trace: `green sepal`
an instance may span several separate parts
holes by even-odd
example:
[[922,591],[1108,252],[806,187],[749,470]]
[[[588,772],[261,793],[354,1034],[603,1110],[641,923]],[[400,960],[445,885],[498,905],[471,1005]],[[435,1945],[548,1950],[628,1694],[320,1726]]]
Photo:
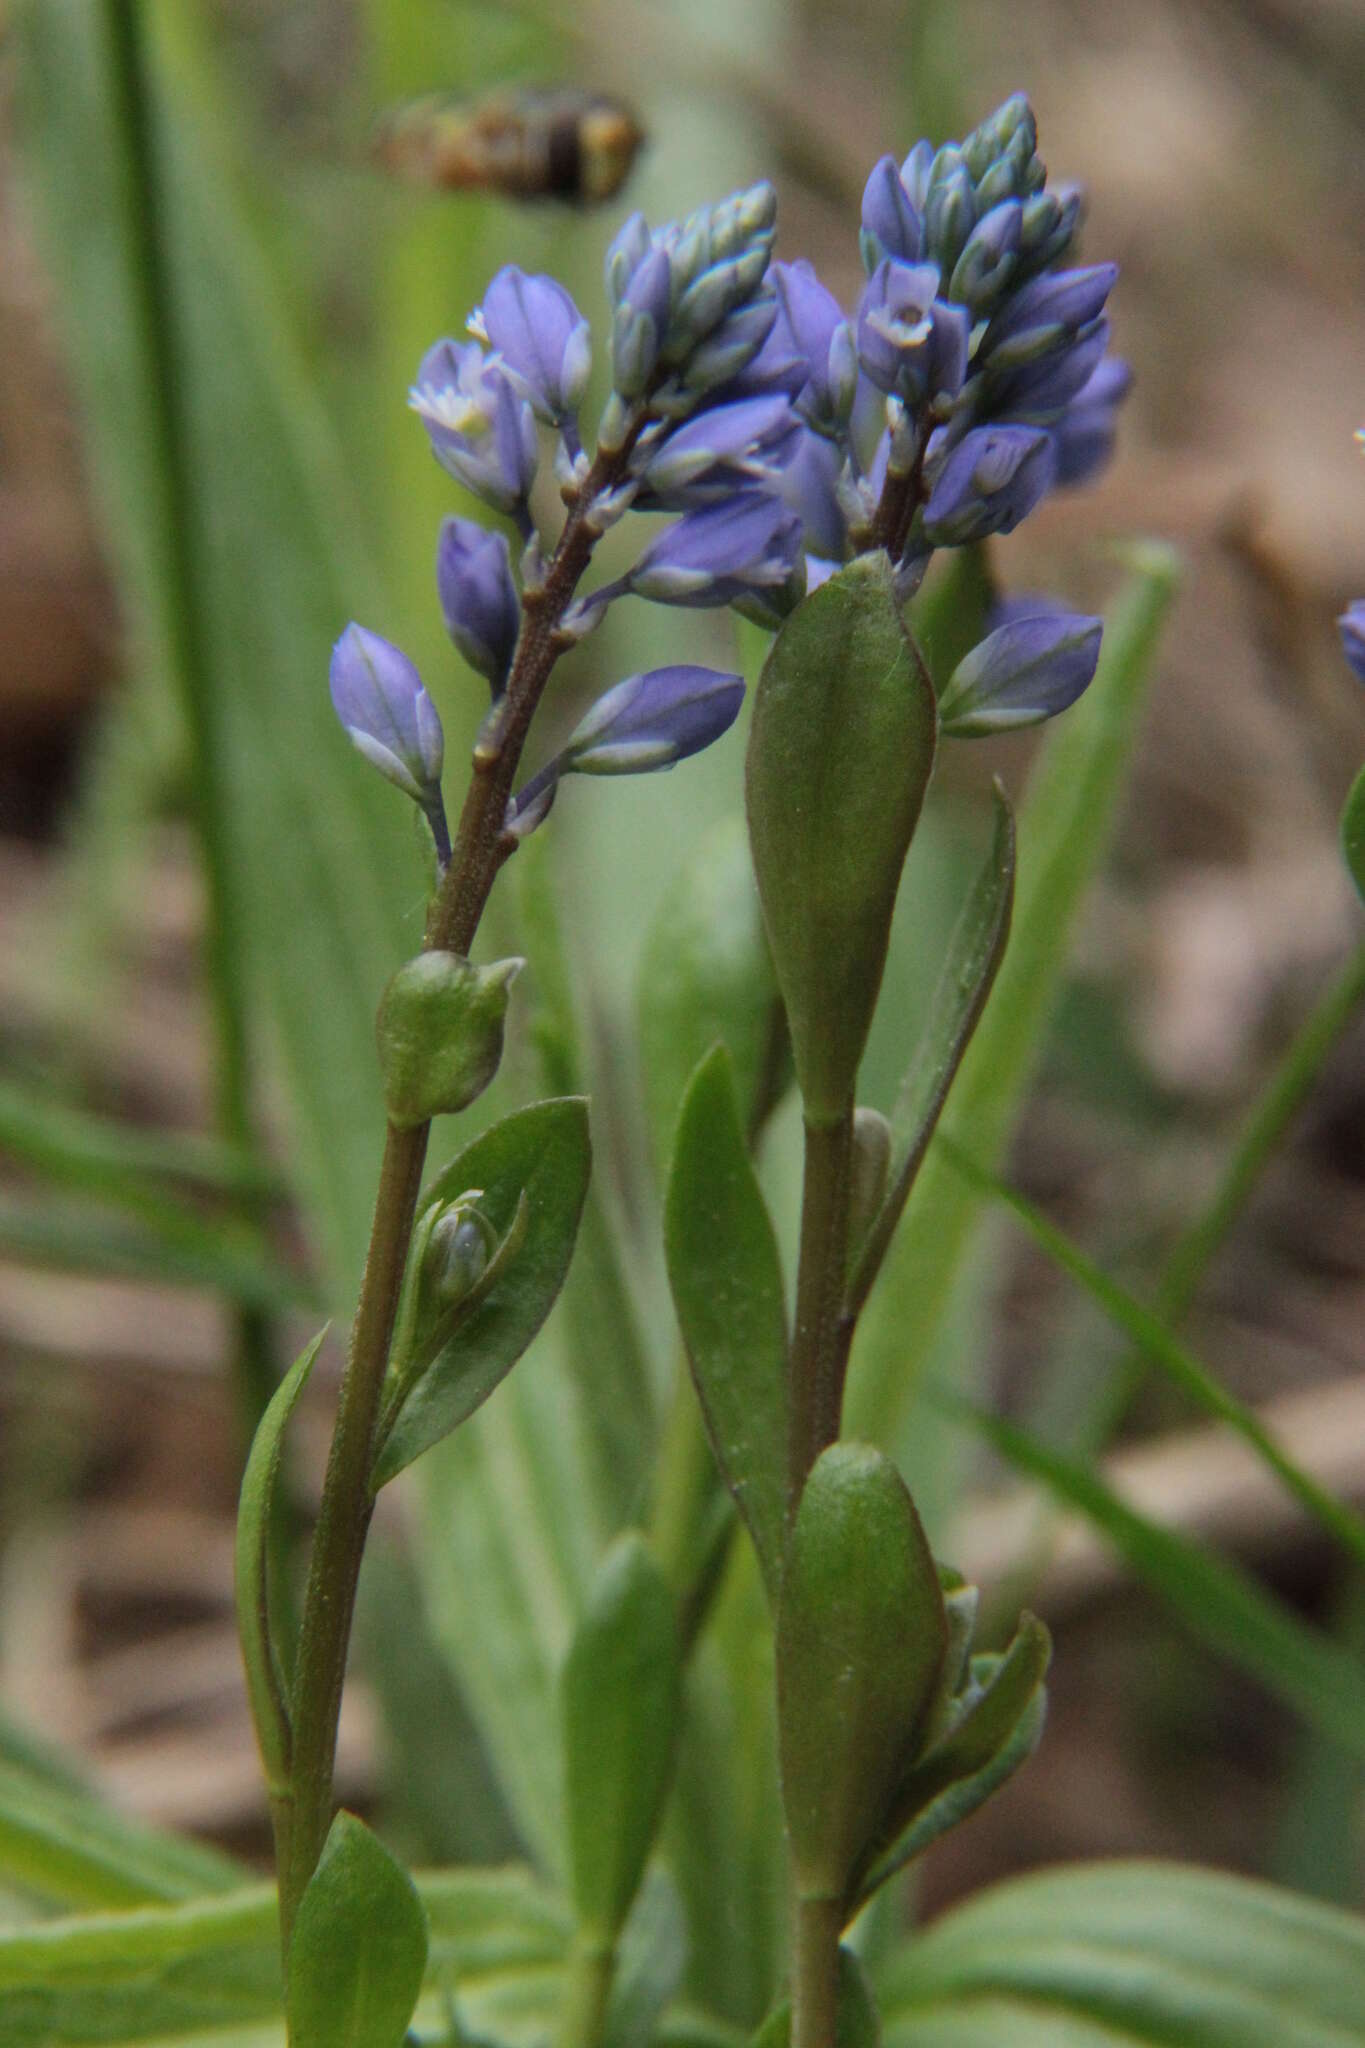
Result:
[[[880,2017],[862,1962],[853,1950],[841,1943],[838,1960],[837,2013],[833,2048],[880,2048],[882,2033]],[[766,2018],[752,2039],[751,2048],[789,2048],[791,2033],[791,2004],[784,1999]]]
[[[374,1492],[475,1412],[526,1350],[550,1311],[567,1274],[590,1176],[591,1153],[586,1100],[567,1096],[533,1104],[496,1122],[456,1156],[425,1193],[413,1241],[420,1251],[431,1245],[432,1215],[478,1190],[477,1207],[499,1245],[476,1289],[460,1307],[451,1333],[408,1390],[399,1382],[400,1402],[387,1408],[371,1477]],[[419,1276],[409,1282],[414,1308],[404,1325],[417,1332]]]
[[785,1001],[807,1121],[822,1125],[842,1116],[852,1094],[880,986],[896,894],[933,766],[938,716],[932,687],[900,620],[886,556],[865,555],[835,575],[796,608],[775,639],[756,690],[746,769],[746,794],[753,859],[778,982]]
[[787,1335],[783,1280],[776,1238],[746,1144],[735,1092],[733,1063],[726,1047],[717,1044],[699,1065],[683,1099],[666,1198],[664,1228],[667,1269],[684,1344],[717,1463],[752,1535],[771,1598],[776,1596],[784,1537],[788,1426]]
[[984,1008],[1008,940],[1013,901],[1017,840],[1012,809],[1001,785],[994,784],[994,826],[991,846],[955,925],[914,1056],[900,1088],[891,1123],[895,1160],[887,1193],[856,1254],[848,1304],[855,1315],[865,1302],[887,1251],[959,1067]]
[[1343,810],[1340,828],[1342,851],[1349,872],[1359,895],[1365,901],[1365,767],[1356,775]]
[[615,1943],[635,1897],[660,1818],[672,1772],[682,1701],[682,1666],[674,1600],[665,1575],[640,1534],[627,1531],[607,1551],[569,1650],[562,1676],[561,1696],[571,1889],[581,1936],[606,1948]]
[[276,1797],[287,1789],[292,1736],[287,1690],[274,1640],[269,1609],[270,1523],[282,1452],[284,1434],[330,1325],[326,1325],[306,1346],[277,1387],[257,1427],[245,1467],[240,1494],[235,1539],[235,1605],[248,1697],[269,1791]]
[[909,1492],[893,1464],[871,1446],[842,1442],[827,1448],[810,1472],[794,1522],[782,1583],[776,1631],[779,1744],[783,1795],[797,1891],[807,1899],[844,1899],[861,1859],[883,1828],[888,1806],[916,1750],[947,1651],[948,1631],[938,1574]]
[[903,1781],[890,1808],[881,1843],[866,1857],[849,1900],[858,1906],[932,1842],[977,1809],[1031,1754],[1041,1734],[1046,1710],[1045,1680],[1051,1653],[1050,1635],[1042,1623],[1026,1612],[1006,1653],[971,1657],[962,1683],[943,1714],[944,1726],[930,1731],[924,1750]]
[[642,1077],[653,1149],[661,1171],[667,1167],[680,1104],[699,1060],[719,1041],[731,1054],[742,1121],[750,1133],[791,1073],[784,1022],[742,821],[731,817],[712,829],[689,854],[664,896],[647,933],[638,977],[637,1014]]
[[428,1953],[427,1917],[411,1877],[361,1821],[343,1810],[334,1819],[318,1863],[300,1902],[289,1949],[286,2007],[290,2048],[400,2048],[420,1992]]
[[470,1105],[494,1078],[501,1060],[509,990],[525,962],[515,957],[480,968],[455,953],[432,950],[421,953],[398,968],[384,992],[377,1015],[376,1032],[388,1118],[398,1128],[414,1128],[441,1114],[455,1114]]

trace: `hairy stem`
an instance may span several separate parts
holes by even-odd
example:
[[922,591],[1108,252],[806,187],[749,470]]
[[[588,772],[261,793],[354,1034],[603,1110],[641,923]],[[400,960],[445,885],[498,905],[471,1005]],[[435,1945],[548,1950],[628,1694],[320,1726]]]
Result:
[[818,1456],[839,1434],[847,1347],[842,1329],[847,1253],[853,1113],[851,1102],[835,1123],[806,1126],[800,1246],[790,1374],[790,1433],[787,1511],[789,1523],[795,1515],[805,1481]]
[[[373,1503],[370,1480],[384,1380],[414,1222],[430,1125],[411,1130],[388,1129],[368,1253],[324,1484],[305,1599],[293,1693],[294,1717],[289,1797],[277,1813],[276,1837],[282,1940],[286,1961],[294,1917],[331,1825],[337,1728],[359,1575]],[[525,593],[523,626],[505,696],[474,748],[473,767],[444,880],[427,919],[424,947],[468,954],[498,870],[515,846],[503,830],[506,808],[530,725],[558,654],[557,629],[598,538],[588,516],[593,497],[620,475],[630,444],[610,457],[600,457],[570,511],[542,585]]]

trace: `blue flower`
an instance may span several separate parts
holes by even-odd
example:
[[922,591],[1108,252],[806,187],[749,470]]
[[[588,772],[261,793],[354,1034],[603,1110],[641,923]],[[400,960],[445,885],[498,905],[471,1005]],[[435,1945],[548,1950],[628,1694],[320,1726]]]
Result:
[[797,410],[818,431],[835,436],[847,422],[852,409],[858,366],[853,334],[838,302],[820,281],[809,261],[773,265],[772,276],[780,308],[783,337],[805,369],[805,377],[795,396]]
[[793,454],[803,430],[785,395],[775,394],[742,399],[703,410],[662,439],[642,446],[634,465],[642,485],[634,503],[639,510],[683,510],[724,499],[748,485],[773,488],[782,469]]
[[476,341],[463,344],[443,339],[426,352],[408,400],[422,421],[437,459],[458,480],[496,510],[511,514],[529,528],[526,506],[538,461],[534,413],[500,366],[489,361]]
[[1087,481],[1110,459],[1116,434],[1118,407],[1132,386],[1132,371],[1127,361],[1108,355],[1101,360],[1086,384],[1078,391],[1053,429],[1057,455],[1055,485],[1068,488]]
[[857,345],[858,361],[872,385],[916,408],[928,398],[957,395],[966,371],[970,322],[965,310],[939,299],[940,271],[932,264],[909,265],[890,258],[880,263],[863,291],[858,314]]

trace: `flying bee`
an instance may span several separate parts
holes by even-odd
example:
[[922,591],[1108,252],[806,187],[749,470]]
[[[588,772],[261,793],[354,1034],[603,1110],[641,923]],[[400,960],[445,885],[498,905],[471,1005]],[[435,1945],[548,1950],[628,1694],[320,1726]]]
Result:
[[443,191],[488,190],[519,201],[549,198],[590,205],[611,199],[622,186],[646,137],[632,111],[617,99],[567,86],[506,88],[471,101],[444,94],[430,95],[396,108],[381,121],[374,145],[374,157],[386,169],[410,181]]

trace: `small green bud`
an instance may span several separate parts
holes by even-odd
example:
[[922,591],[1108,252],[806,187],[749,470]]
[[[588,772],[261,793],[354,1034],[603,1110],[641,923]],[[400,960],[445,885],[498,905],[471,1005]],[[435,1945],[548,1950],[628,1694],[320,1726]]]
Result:
[[525,962],[515,957],[480,968],[453,952],[427,951],[406,963],[392,978],[380,1003],[376,1030],[389,1120],[399,1128],[415,1128],[439,1114],[454,1114],[471,1104],[494,1077],[501,1059],[509,989]]
[[457,1306],[468,1297],[484,1276],[496,1243],[491,1225],[472,1204],[479,1191],[473,1191],[439,1215],[427,1241],[424,1259],[424,1277],[428,1276],[432,1296],[445,1308]]

